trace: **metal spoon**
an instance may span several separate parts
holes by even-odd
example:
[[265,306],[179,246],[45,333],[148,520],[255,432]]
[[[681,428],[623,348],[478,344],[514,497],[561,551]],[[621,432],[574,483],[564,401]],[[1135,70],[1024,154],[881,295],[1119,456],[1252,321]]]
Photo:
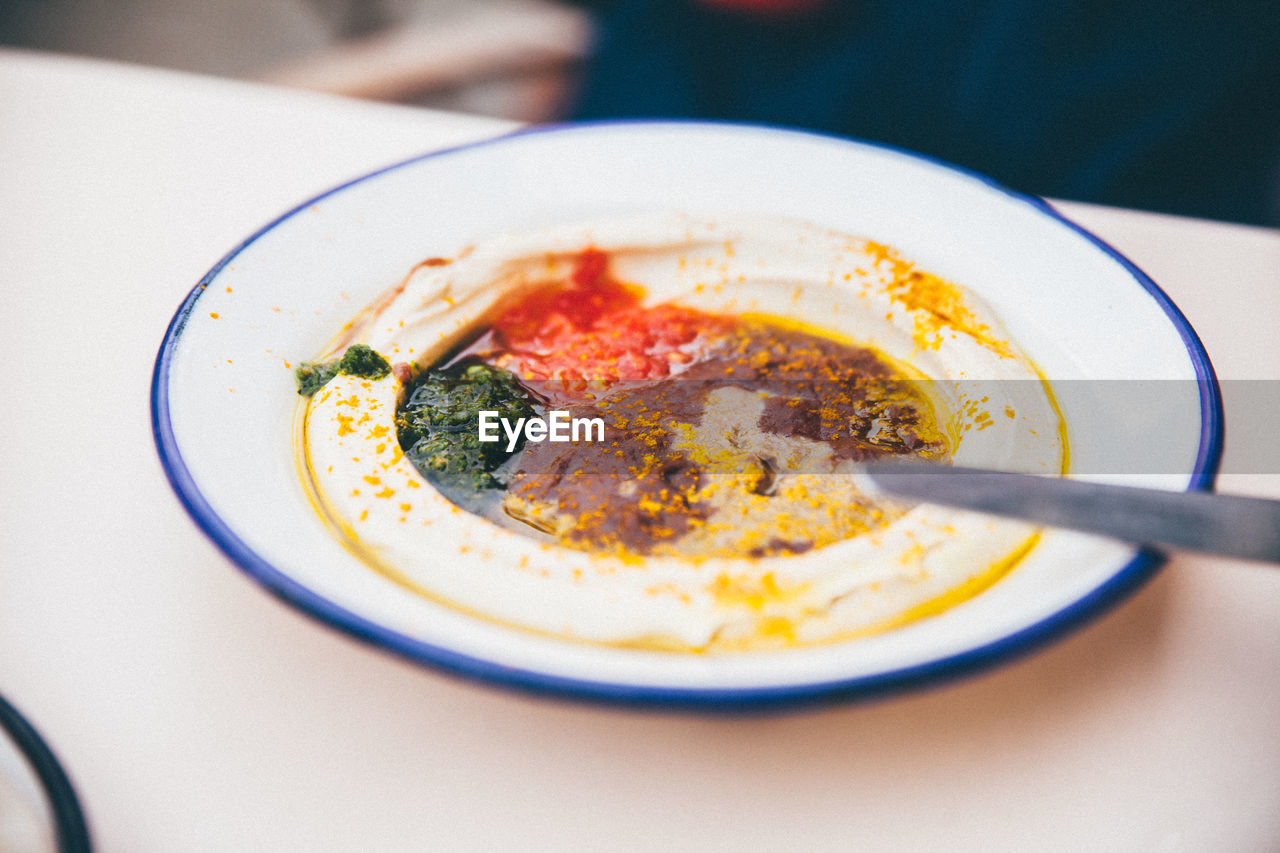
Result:
[[879,490],[903,497],[1103,535],[1134,543],[1204,552],[1280,564],[1280,500],[1196,492],[1175,492],[1041,476],[939,465],[923,462],[887,462],[866,465],[865,470]]

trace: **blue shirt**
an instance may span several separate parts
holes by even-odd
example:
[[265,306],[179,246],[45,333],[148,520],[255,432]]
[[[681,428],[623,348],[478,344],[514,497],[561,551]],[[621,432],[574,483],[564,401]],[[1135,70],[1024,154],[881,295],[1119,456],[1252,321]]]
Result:
[[830,0],[811,13],[768,17],[703,5],[695,0],[621,0],[597,5],[597,47],[586,71],[574,118],[693,117],[764,122],[824,130],[920,151],[982,172],[1026,192],[1241,222],[1280,225],[1280,5],[1256,0],[1223,3],[1129,0]]

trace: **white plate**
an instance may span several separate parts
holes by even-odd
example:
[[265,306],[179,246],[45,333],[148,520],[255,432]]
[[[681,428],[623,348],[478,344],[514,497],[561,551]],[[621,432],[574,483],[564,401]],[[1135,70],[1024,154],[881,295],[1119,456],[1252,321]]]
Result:
[[[1162,417],[1160,474],[1143,482],[1172,490],[1210,488],[1221,451],[1221,406],[1213,371],[1196,335],[1166,296],[1130,262],[1039,200],[1010,191],[985,178],[917,155],[842,139],[780,129],[716,124],[634,122],[538,129],[411,160],[336,188],[274,221],[226,256],[189,295],[170,324],[156,363],[152,404],[156,442],[171,483],[197,523],[242,568],[271,591],[317,618],[380,646],[448,671],[519,688],[637,704],[723,708],[777,706],[884,691],[956,675],[1035,647],[1116,602],[1153,574],[1158,556],[1078,534],[1051,531],[1015,571],[981,595],[932,618],[880,635],[840,644],[758,654],[700,656],[597,647],[537,636],[465,616],[414,594],[367,568],[333,537],[307,500],[295,466],[291,433],[296,398],[290,364],[313,356],[368,301],[421,260],[500,233],[640,212],[747,213],[798,218],[893,245],[907,257],[979,294],[1049,379],[1177,380],[1193,394]],[[1063,413],[1072,430],[1097,422],[1096,414],[1066,405]]]

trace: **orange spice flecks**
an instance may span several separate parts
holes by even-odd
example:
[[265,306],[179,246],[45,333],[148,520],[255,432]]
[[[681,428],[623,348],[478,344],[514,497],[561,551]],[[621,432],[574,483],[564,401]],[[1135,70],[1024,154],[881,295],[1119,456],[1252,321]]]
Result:
[[923,349],[936,349],[943,340],[943,330],[947,328],[969,335],[1002,358],[1014,358],[1008,342],[995,338],[990,328],[980,321],[966,300],[963,291],[954,284],[931,273],[916,269],[913,264],[902,259],[892,248],[870,241],[866,246],[876,257],[878,266],[887,266],[893,275],[886,285],[886,290],[891,300],[899,303],[914,312],[915,343]]
[[779,585],[775,574],[771,570],[756,579],[745,574],[734,575],[724,572],[718,574],[708,587],[708,591],[722,604],[744,604],[755,610],[760,610],[768,603],[782,600],[796,593],[799,589],[785,590]]

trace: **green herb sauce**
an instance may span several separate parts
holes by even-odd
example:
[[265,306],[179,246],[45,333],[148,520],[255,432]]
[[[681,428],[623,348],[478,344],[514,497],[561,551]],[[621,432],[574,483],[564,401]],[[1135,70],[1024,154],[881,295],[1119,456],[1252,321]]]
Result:
[[399,442],[407,457],[423,475],[447,492],[458,490],[478,491],[505,488],[507,478],[499,469],[519,448],[508,454],[506,438],[496,442],[480,442],[478,436],[478,413],[482,410],[497,411],[500,417],[512,422],[537,415],[532,400],[513,374],[502,369],[474,363],[429,371],[418,383],[395,417]]
[[391,366],[387,359],[366,345],[356,344],[348,348],[342,357],[328,362],[305,362],[295,369],[295,376],[298,386],[298,394],[310,397],[337,375],[343,374],[372,379],[381,379],[390,373]]

